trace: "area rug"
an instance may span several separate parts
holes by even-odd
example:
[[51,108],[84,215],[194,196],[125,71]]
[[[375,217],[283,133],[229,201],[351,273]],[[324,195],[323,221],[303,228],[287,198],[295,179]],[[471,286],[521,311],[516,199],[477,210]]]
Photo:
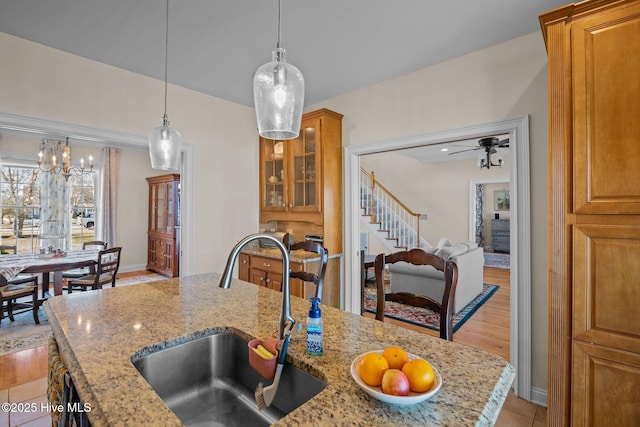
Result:
[[[439,315],[432,311],[426,308],[414,307],[394,302],[385,301],[385,317],[394,319],[415,325],[439,331]],[[473,300],[457,313],[453,316],[453,332],[457,331],[500,287],[496,285],[484,284],[482,292]],[[376,290],[374,286],[366,286],[364,300],[365,311],[375,314],[376,308]]]
[[[44,345],[46,345],[51,332],[51,330],[46,313],[42,307],[39,311],[39,315],[40,325],[35,325],[32,312],[21,313],[14,316],[15,321],[11,322],[8,318],[3,318],[0,323],[0,356]],[[166,277],[158,274],[147,274],[123,279],[118,279],[116,287],[137,284],[147,282],[166,279]]]
[[484,259],[485,260],[484,267],[491,267],[505,269],[510,269],[510,254],[500,253],[490,253],[484,252]]

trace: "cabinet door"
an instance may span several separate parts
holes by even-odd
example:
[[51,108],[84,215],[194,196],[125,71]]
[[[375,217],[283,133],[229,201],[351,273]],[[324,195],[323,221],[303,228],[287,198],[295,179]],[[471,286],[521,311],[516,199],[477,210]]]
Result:
[[574,134],[575,212],[580,213],[640,213],[640,143],[640,81],[638,75],[640,61],[640,4],[636,4],[592,16],[578,21],[572,29],[572,50],[574,105]]
[[573,392],[571,400],[571,426],[601,426],[630,427],[637,426],[640,418],[640,354],[628,352],[606,347],[574,341],[573,348]]
[[263,270],[260,270],[255,268],[251,268],[250,271],[250,282],[260,286],[266,286],[267,272]]
[[148,240],[148,263],[147,268],[150,269],[155,269],[157,266],[157,255],[156,257],[157,251],[156,246],[157,244],[157,240],[153,238],[149,237]]
[[242,280],[246,281],[250,281],[249,255],[244,254],[240,254],[239,259],[239,279]]
[[288,141],[290,174],[288,208],[291,212],[321,212],[321,162],[320,119],[314,119],[302,124],[298,139]]
[[265,281],[265,285],[270,289],[281,291],[282,281],[282,275],[283,274],[270,272],[269,274],[268,272],[267,278]]
[[161,232],[165,232],[167,224],[166,221],[167,220],[166,215],[167,206],[166,201],[166,186],[162,184],[154,184],[156,197],[155,202],[156,227],[155,231]]
[[286,146],[289,141],[279,141],[263,139],[261,137],[260,142],[261,158],[260,171],[260,184],[261,210],[265,212],[285,212],[287,200],[286,189],[286,180],[288,175],[286,157]]
[[176,193],[177,182],[173,181],[165,184],[166,203],[165,223],[165,227],[164,232],[169,235],[173,235],[174,229],[176,225],[176,219],[175,215],[176,207],[177,200],[174,200]]

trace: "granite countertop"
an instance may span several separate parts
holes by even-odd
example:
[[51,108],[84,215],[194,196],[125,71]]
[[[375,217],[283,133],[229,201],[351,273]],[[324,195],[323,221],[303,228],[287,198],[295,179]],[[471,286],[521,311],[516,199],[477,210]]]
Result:
[[[279,249],[273,248],[262,248],[256,245],[248,245],[239,252],[250,255],[254,255],[277,259],[281,259],[282,255]],[[290,251],[291,258],[291,262],[306,263],[312,262],[320,260],[320,256],[314,253],[301,250]],[[341,254],[329,254],[328,258],[330,259],[343,256]]]
[[[324,356],[308,356],[305,351],[304,331],[297,334],[289,348],[287,362],[307,370],[328,384],[323,391],[279,421],[274,425],[394,425],[485,426],[495,422],[515,375],[514,368],[498,356],[323,305],[325,352]],[[49,298],[44,306],[61,352],[83,401],[91,404],[90,421],[94,427],[147,425],[180,426],[181,422],[165,405],[132,364],[131,357],[145,347],[155,345],[160,348],[179,337],[197,336],[218,330],[237,330],[250,337],[267,337],[277,329],[281,298],[279,292],[235,279],[228,290],[217,287],[219,274],[211,273]],[[430,361],[443,377],[443,385],[437,394],[425,402],[409,406],[394,406],[373,399],[360,389],[350,376],[350,365],[355,357],[365,352],[382,348],[395,344]],[[293,317],[304,324],[308,310],[308,302],[298,297],[291,297]]]

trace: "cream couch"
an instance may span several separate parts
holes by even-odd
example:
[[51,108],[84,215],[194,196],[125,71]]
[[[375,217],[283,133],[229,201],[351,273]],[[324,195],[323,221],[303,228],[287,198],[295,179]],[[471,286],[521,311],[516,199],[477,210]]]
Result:
[[[424,250],[430,252],[446,260],[453,260],[458,265],[458,280],[454,303],[454,312],[458,312],[483,291],[483,268],[484,262],[483,249],[472,242],[464,242],[452,245],[447,239],[442,239],[437,247]],[[387,265],[390,272],[391,292],[410,292],[417,295],[425,295],[437,301],[441,301],[444,288],[444,274],[430,266],[417,266],[402,262]]]

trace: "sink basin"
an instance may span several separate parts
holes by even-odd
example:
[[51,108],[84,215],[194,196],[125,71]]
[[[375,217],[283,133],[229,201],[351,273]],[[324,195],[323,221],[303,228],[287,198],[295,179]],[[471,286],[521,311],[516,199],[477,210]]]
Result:
[[285,363],[277,394],[271,406],[261,411],[257,409],[254,392],[260,381],[265,387],[273,382],[264,378],[249,365],[247,340],[233,333],[220,333],[195,339],[137,358],[132,358],[133,364],[169,408],[188,426],[222,425],[227,426],[267,426],[277,421],[323,390],[326,384],[303,370]]

